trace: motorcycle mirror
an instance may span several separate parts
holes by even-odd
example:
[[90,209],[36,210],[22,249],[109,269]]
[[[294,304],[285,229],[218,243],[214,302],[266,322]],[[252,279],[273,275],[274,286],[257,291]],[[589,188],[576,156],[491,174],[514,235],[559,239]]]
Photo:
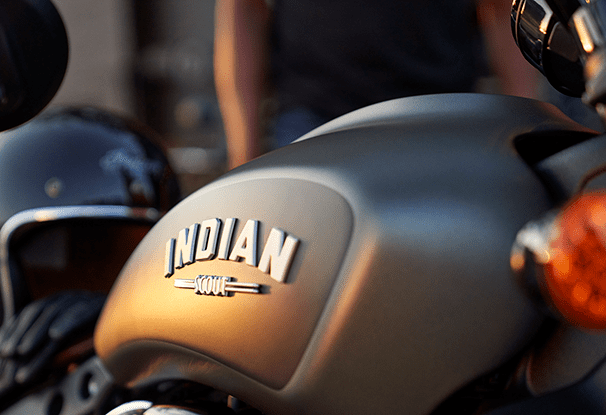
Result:
[[41,111],[51,100],[59,88],[67,68],[68,54],[68,39],[62,19],[50,0],[2,0],[0,4],[0,131],[9,129],[28,121]]
[[582,1],[576,0],[545,0],[549,6],[558,17],[559,21],[566,23],[570,20],[574,13],[579,7]]
[[524,57],[534,66],[541,71],[552,85],[559,91],[567,95],[578,97],[582,95],[585,89],[585,83],[583,69],[580,58],[580,51],[574,38],[568,29],[566,24],[559,20],[560,12],[554,13],[546,0],[514,0],[512,4],[511,19],[513,36]]

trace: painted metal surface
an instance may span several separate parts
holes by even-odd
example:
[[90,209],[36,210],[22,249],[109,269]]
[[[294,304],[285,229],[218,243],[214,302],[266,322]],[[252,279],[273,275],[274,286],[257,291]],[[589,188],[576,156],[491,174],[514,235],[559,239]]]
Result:
[[[466,94],[409,98],[375,105],[328,123],[293,144],[248,163],[190,196],[161,220],[143,241],[121,274],[98,325],[95,342],[98,353],[118,381],[132,386],[177,376],[200,382],[227,392],[268,413],[371,413],[377,406],[388,413],[427,414],[446,397],[475,378],[500,366],[528,343],[543,319],[509,271],[509,252],[518,229],[553,206],[539,178],[515,150],[514,138],[533,131],[587,133],[551,106],[522,98]],[[301,240],[287,279],[280,283],[241,256],[240,261],[216,259],[192,262],[165,279],[166,242],[193,224],[215,218],[249,218],[262,224],[256,236],[267,242],[271,228],[281,229]],[[192,296],[190,291],[174,289],[172,278],[194,278],[198,275],[224,276],[263,285],[262,295],[237,295],[227,299],[216,296]]]

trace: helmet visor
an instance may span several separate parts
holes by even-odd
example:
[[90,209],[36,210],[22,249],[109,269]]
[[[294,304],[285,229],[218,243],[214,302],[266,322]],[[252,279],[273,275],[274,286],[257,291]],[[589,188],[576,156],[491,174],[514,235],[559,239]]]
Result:
[[149,224],[112,219],[73,219],[44,223],[27,231],[16,239],[11,247],[16,269],[25,283],[32,300],[42,298],[59,291],[76,289],[103,292],[107,293],[124,264],[134,249],[151,227]]
[[12,217],[0,231],[1,274],[5,319],[22,308],[28,302],[65,290],[85,290],[107,293],[130,255],[155,222],[151,217],[154,213],[146,209],[138,210],[120,207],[100,206],[93,209],[86,207],[88,214],[83,214],[84,209],[72,208],[48,209],[22,212]]

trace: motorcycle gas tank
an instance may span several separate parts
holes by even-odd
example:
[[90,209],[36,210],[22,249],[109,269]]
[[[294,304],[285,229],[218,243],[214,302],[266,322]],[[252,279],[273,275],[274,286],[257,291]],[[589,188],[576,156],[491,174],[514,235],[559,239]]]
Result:
[[[552,106],[523,98],[463,94],[414,97],[378,104],[341,117],[288,146],[254,160],[192,194],[169,213],[148,234],[127,263],[109,297],[97,327],[95,341],[96,351],[119,382],[132,386],[173,378],[194,380],[228,392],[269,413],[373,413],[377,407],[384,413],[426,414],[460,387],[503,364],[526,345],[543,319],[510,274],[509,255],[517,230],[552,206],[543,185],[515,151],[511,139],[530,130],[584,132]],[[253,292],[230,292],[241,287]]]

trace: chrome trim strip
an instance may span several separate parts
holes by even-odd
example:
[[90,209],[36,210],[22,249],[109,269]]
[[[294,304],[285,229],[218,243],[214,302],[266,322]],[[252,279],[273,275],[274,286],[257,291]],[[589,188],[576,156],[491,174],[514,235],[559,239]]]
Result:
[[174,282],[174,287],[178,288],[191,289],[195,289],[195,280],[191,279],[175,279]]
[[107,415],[136,415],[143,414],[143,412],[152,407],[152,402],[148,401],[141,400],[139,401],[134,401],[120,405],[106,414]]
[[13,293],[13,287],[10,273],[9,248],[11,239],[16,231],[23,226],[30,224],[71,219],[89,218],[108,219],[129,219],[146,221],[152,223],[158,220],[160,215],[156,209],[150,208],[134,208],[116,205],[91,205],[87,206],[71,206],[36,208],[19,212],[9,218],[0,229],[0,286],[4,312],[3,319],[5,323],[15,312],[15,305]]
[[160,405],[158,406],[154,406],[144,412],[143,415],[198,415],[204,413],[211,413],[209,412],[201,412],[190,410],[183,408],[164,405]]
[[261,285],[256,283],[249,283],[232,281],[231,277],[214,276],[208,275],[199,275],[194,279],[174,279],[174,288],[194,289],[195,294],[202,295],[229,296],[232,293],[238,293],[261,294]]

